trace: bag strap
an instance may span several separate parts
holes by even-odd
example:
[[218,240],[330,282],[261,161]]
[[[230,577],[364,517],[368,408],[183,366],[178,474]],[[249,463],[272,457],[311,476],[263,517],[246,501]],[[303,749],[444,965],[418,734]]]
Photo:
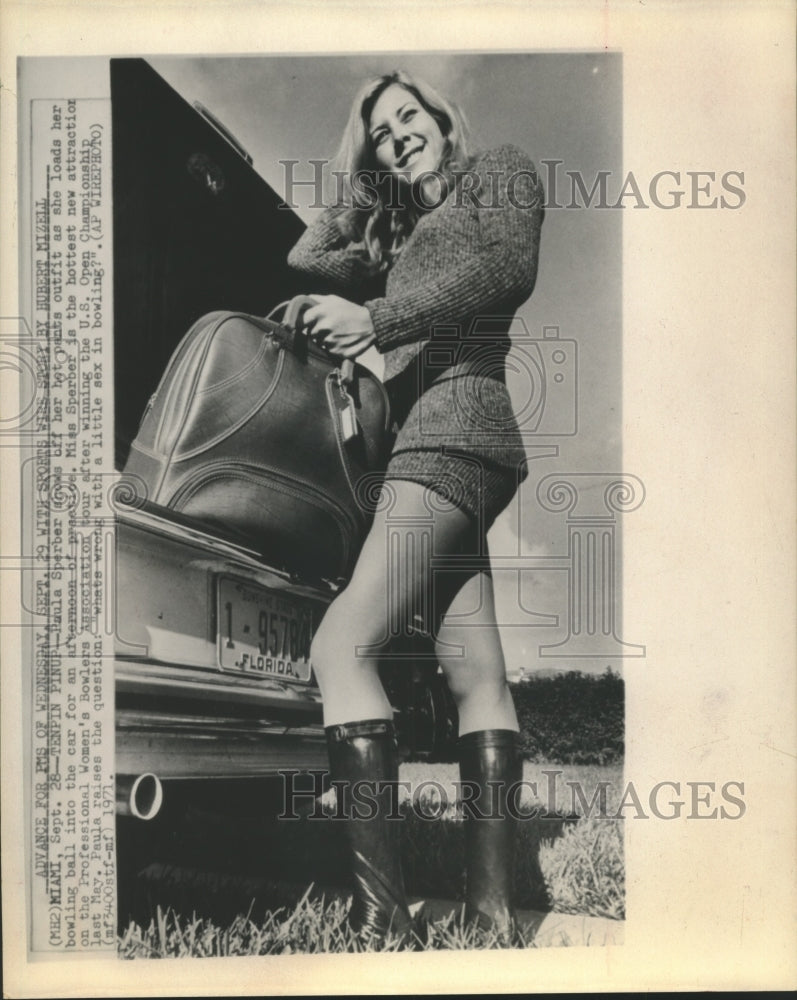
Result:
[[[289,331],[289,336],[282,339],[288,349],[294,351],[296,345],[295,340],[296,336],[304,335],[306,340],[306,333],[302,325],[302,317],[305,311],[316,303],[312,297],[305,295],[298,295],[279,304],[267,315],[266,319],[277,323]],[[337,359],[329,353],[330,360],[338,361],[341,381],[346,387],[354,381],[355,371],[355,362],[351,359]]]

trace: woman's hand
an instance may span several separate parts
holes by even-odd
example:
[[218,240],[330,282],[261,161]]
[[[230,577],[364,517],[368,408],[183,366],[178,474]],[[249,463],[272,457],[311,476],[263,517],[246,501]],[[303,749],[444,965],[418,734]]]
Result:
[[335,295],[311,295],[317,304],[309,308],[303,313],[302,320],[313,338],[333,354],[346,358],[356,358],[376,341],[370,313],[367,308]]

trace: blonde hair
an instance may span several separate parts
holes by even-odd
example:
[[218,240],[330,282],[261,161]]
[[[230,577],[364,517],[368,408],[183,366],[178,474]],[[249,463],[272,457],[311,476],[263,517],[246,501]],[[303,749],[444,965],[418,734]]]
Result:
[[[376,101],[389,86],[397,84],[413,95],[437,123],[445,141],[443,159],[437,168],[444,181],[444,190],[453,182],[455,170],[466,170],[469,164],[468,146],[468,126],[464,114],[454,103],[441,96],[430,84],[399,70],[366,82],[356,94],[333,166],[343,184],[343,191],[337,186],[346,210],[338,216],[338,224],[345,235],[355,240],[362,240],[368,253],[374,273],[388,269],[401,251],[423,210],[412,197],[395,204],[395,178],[384,176],[385,172],[379,170],[369,128],[371,114]],[[382,180],[364,187],[359,182],[363,177],[376,176],[382,173]]]

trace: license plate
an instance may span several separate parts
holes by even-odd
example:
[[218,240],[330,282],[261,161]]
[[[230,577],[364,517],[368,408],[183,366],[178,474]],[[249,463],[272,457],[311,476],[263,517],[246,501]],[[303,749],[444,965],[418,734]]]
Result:
[[290,594],[227,578],[220,578],[218,582],[218,659],[221,670],[276,678],[293,682],[309,682],[311,674],[310,648],[313,632],[313,610],[311,602]]

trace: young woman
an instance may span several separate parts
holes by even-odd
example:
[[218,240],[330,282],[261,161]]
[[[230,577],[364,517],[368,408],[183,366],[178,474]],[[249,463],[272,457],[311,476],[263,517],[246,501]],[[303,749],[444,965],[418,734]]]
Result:
[[507,790],[522,778],[517,724],[495,617],[486,533],[525,476],[525,451],[504,379],[511,318],[534,289],[544,196],[532,161],[510,144],[470,157],[462,113],[426,84],[399,71],[368,82],[355,98],[339,154],[344,197],[312,224],[289,254],[289,264],[340,293],[319,295],[303,317],[311,335],[340,357],[355,358],[374,344],[384,357],[385,381],[399,428],[371,528],[349,584],[331,605],[315,637],[311,656],[322,693],[332,779],[377,783],[378,815],[346,822],[356,887],[349,921],[364,937],[411,929],[400,867],[397,823],[389,819],[388,783],[398,778],[392,709],[378,677],[379,655],[397,622],[409,626],[421,614],[458,709],[460,775],[473,800],[466,816],[466,918],[507,935],[510,930],[514,824],[506,809]]

